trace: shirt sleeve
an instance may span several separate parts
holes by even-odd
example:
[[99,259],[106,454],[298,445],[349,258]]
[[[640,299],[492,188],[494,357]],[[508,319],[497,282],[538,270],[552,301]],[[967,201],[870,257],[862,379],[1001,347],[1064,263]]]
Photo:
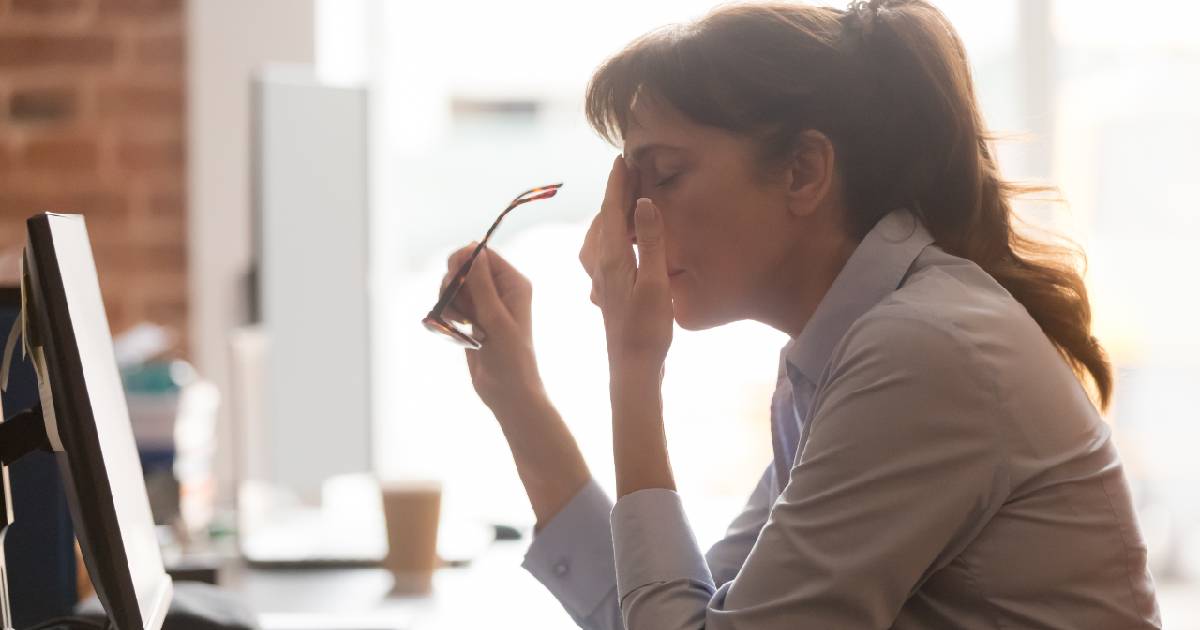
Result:
[[[568,504],[537,533],[527,553],[523,566],[555,596],[581,628],[600,630],[620,630],[624,628],[617,597],[614,555],[610,525],[611,501],[594,480],[590,480]],[[738,572],[757,538],[769,512],[772,468],[768,465],[743,509],[730,525],[724,538],[710,548],[706,560],[718,580],[726,581]]]
[[619,630],[623,628],[616,597],[613,547],[609,520],[612,504],[610,499],[594,480],[590,480],[534,537],[522,566],[547,588],[579,626],[587,630]]
[[1007,468],[994,423],[999,409],[993,386],[966,343],[951,326],[911,317],[872,315],[854,325],[831,360],[831,369],[813,404],[809,440],[739,573],[731,581],[718,584],[696,547],[676,493],[665,490],[645,490],[622,497],[611,512],[619,601],[627,629],[746,629],[890,627],[903,604],[928,576],[944,566],[970,542],[1007,496]]

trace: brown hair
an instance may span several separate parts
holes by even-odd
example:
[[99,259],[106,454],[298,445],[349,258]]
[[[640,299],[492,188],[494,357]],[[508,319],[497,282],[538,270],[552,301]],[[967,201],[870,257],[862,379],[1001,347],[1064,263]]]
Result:
[[781,161],[794,149],[802,131],[816,129],[834,144],[852,236],[861,239],[888,210],[904,206],[917,213],[942,249],[977,263],[1021,303],[1082,379],[1090,374],[1102,409],[1109,404],[1113,370],[1102,347],[1090,331],[1091,314],[1086,288],[1076,264],[1083,254],[1076,249],[1031,239],[1014,231],[1011,200],[1018,195],[1050,189],[1004,181],[987,143],[995,138],[986,131],[977,103],[964,47],[947,17],[925,0],[853,2],[846,10],[779,2],[726,5],[693,23],[668,27],[648,33],[605,62],[593,76],[586,94],[586,114],[593,128],[615,145],[626,131],[633,100],[640,93],[662,98],[697,123],[730,130],[757,139],[764,166]]

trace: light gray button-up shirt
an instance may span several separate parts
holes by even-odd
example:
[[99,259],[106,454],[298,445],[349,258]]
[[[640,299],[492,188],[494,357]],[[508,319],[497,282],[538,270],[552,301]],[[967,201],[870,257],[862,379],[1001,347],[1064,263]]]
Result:
[[726,535],[705,554],[700,553],[675,491],[652,489],[631,493],[613,505],[593,481],[587,485],[536,535],[523,565],[553,593],[581,627],[598,629],[967,628],[1157,628],[1161,625],[1146,556],[1122,467],[1108,430],[1066,362],[1021,305],[976,264],[943,252],[911,213],[900,209],[884,217],[858,246],[805,328],[781,352],[780,389],[771,407],[776,456]]

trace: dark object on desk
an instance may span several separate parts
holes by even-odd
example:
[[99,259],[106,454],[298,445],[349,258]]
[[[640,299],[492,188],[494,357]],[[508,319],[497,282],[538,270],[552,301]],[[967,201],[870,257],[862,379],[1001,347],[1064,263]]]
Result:
[[198,582],[213,585],[217,584],[219,575],[220,563],[216,558],[202,558],[198,559],[189,558],[166,565],[166,571],[175,582]]
[[[258,628],[255,615],[244,603],[229,593],[212,585],[198,582],[177,582],[175,586],[174,595],[163,624],[162,630],[254,630]],[[103,619],[104,611],[95,597],[80,604],[77,614],[86,619]]]
[[[33,452],[8,466],[15,518],[4,537],[8,573],[15,578],[9,582],[14,627],[27,628],[47,619],[70,614],[76,602],[76,562],[74,552],[74,534],[62,483],[54,456],[48,452]],[[7,388],[3,394],[6,413],[11,416],[17,410],[27,409],[38,404],[37,378],[31,363],[18,349],[12,357]],[[16,287],[0,287],[0,349],[21,312],[20,289]]]
[[498,541],[503,541],[520,540],[522,537],[520,530],[513,526],[504,524],[494,524],[494,539]]
[[299,557],[292,559],[282,559],[276,560],[244,558],[246,565],[254,569],[271,570],[286,570],[309,569],[313,570],[328,569],[357,569],[378,568],[382,566],[382,560],[374,558],[328,557],[312,556],[314,557]]

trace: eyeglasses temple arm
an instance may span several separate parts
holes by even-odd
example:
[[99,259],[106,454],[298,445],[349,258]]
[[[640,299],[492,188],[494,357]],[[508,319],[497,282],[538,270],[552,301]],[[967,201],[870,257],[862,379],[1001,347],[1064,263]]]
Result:
[[476,246],[471,255],[458,270],[438,301],[430,312],[431,315],[440,317],[444,309],[454,298],[465,282],[465,278],[478,256],[486,246],[491,237],[507,214],[527,200],[523,199],[518,199],[508,206],[497,218],[491,226],[480,243]]

